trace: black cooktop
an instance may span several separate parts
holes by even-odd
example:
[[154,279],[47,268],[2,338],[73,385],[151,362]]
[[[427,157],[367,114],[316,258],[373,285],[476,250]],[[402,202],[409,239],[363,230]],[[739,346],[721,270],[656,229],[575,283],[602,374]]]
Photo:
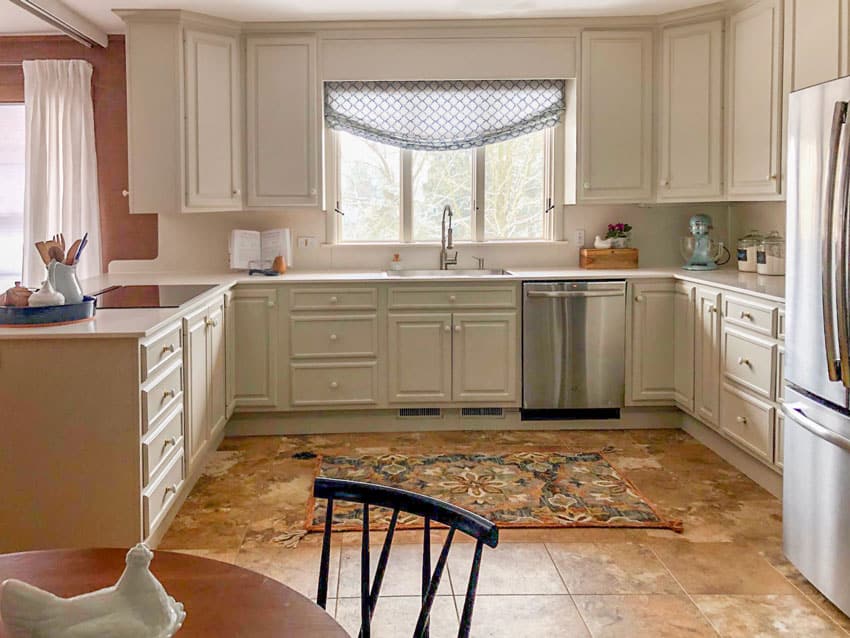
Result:
[[138,285],[114,286],[103,290],[95,294],[98,309],[141,308],[169,308],[178,307],[198,296],[216,287],[214,284],[201,284],[197,285]]

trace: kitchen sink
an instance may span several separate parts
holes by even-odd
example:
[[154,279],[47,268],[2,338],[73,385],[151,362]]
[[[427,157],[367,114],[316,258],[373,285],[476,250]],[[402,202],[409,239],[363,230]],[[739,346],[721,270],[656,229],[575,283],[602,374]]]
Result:
[[408,270],[387,270],[387,277],[396,278],[464,278],[506,276],[512,275],[509,271],[502,269],[453,269],[443,270],[435,269],[431,270],[425,269],[412,269]]

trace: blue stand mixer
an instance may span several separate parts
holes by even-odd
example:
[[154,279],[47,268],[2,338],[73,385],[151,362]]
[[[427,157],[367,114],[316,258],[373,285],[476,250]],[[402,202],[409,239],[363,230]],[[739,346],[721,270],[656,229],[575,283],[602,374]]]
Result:
[[682,237],[680,243],[680,251],[687,263],[682,267],[686,270],[697,271],[709,271],[714,270],[730,261],[732,255],[722,242],[715,241],[710,235],[713,225],[711,216],[699,214],[692,217],[689,222],[690,237]]

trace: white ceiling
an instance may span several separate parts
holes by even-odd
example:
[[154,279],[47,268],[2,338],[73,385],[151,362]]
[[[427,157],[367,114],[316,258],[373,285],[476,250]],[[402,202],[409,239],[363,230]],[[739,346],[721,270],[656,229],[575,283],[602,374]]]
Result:
[[[123,32],[123,23],[112,13],[111,8],[168,9],[183,9],[241,21],[336,20],[425,19],[610,16],[654,15],[706,4],[711,0],[390,0],[92,0],[64,0],[67,5],[108,32]],[[0,34],[24,34],[47,33],[53,31],[27,12],[6,0],[0,0]]]

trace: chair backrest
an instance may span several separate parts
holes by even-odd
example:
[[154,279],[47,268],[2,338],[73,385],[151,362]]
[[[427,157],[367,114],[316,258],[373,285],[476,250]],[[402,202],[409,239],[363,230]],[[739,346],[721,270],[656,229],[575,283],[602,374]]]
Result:
[[[483,546],[497,547],[498,531],[495,524],[471,512],[431,497],[396,488],[354,481],[319,477],[314,483],[314,498],[327,500],[327,506],[318,585],[317,604],[326,608],[334,500],[363,504],[363,527],[361,543],[361,619],[360,638],[371,638],[371,619],[377,603],[392,544],[399,513],[404,512],[424,517],[422,584],[422,603],[412,638],[428,638],[430,614],[456,530],[477,539],[457,638],[468,638],[480,568]],[[378,506],[393,510],[391,519],[379,558],[374,579],[370,587],[369,526],[369,506]],[[430,532],[432,521],[446,525],[449,529],[434,570],[431,570]]]

